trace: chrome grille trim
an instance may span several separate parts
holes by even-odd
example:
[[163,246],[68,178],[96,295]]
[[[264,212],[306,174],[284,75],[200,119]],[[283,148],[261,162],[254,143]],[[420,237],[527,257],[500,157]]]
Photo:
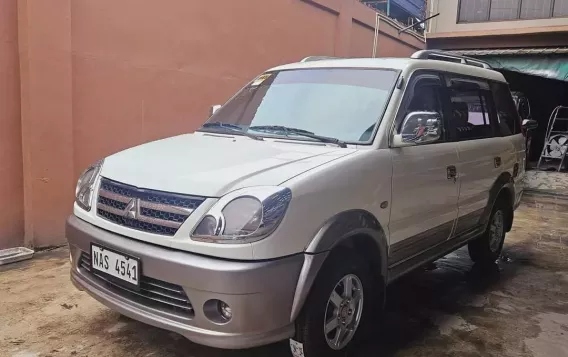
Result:
[[97,204],[97,215],[102,218],[111,222],[134,229],[161,235],[173,236],[189,216],[206,199],[203,197],[189,196],[152,190],[143,189],[102,178],[98,193]]
[[[178,229],[182,223],[154,218],[149,217],[140,215],[136,219],[137,221],[160,225],[165,227],[174,228]],[[118,215],[123,215],[124,211],[119,209],[114,208],[101,203],[99,203],[97,207],[101,210]]]
[[125,203],[129,203],[131,199],[131,197],[123,196],[106,190],[101,188],[99,191],[99,196],[100,196],[111,199],[116,201]]
[[[195,210],[187,208],[174,206],[157,203],[144,201],[140,201],[140,207],[148,208],[169,213],[182,214],[189,215]],[[125,203],[129,203],[132,197],[123,196],[100,188],[99,192],[99,196],[100,196],[120,202]]]
[[172,206],[157,203],[142,201],[140,203],[140,207],[142,208],[146,208],[153,209],[159,211],[177,214],[188,215],[189,215],[195,210],[182,207]]
[[156,279],[140,275],[140,287],[139,291],[124,286],[111,280],[91,269],[91,263],[90,254],[82,252],[80,259],[79,266],[90,275],[114,290],[117,293],[126,298],[130,298],[134,297],[133,301],[155,308],[159,310],[190,318],[194,317],[194,311],[191,303],[184,291],[180,286]]

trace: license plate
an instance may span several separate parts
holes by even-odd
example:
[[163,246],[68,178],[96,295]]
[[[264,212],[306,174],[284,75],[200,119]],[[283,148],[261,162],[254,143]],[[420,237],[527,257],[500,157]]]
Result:
[[139,287],[140,267],[140,263],[139,259],[93,244],[91,246],[91,264],[92,268],[107,275],[136,286]]

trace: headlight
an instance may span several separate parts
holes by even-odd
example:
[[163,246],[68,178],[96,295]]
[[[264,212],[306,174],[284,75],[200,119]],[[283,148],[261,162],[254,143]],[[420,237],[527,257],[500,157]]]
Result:
[[254,187],[235,191],[221,198],[203,218],[191,235],[193,240],[220,243],[248,243],[262,239],[274,231],[284,216],[292,196],[290,189],[279,187]]
[[77,184],[75,193],[76,199],[76,203],[82,208],[90,212],[91,206],[91,202],[93,194],[94,184],[103,164],[103,160],[97,162],[93,165],[84,171],[80,176]]

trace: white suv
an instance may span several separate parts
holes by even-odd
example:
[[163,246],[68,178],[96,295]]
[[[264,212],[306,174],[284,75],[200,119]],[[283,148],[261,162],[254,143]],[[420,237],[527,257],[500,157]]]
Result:
[[318,57],[274,68],[258,76],[215,112],[205,124],[194,133],[151,142],[110,156],[87,169],[78,182],[73,215],[66,222],[72,262],[71,278],[75,285],[112,309],[137,320],[182,334],[196,343],[222,348],[245,348],[289,339],[294,356],[338,356],[373,327],[374,316],[382,307],[387,285],[414,269],[467,244],[472,260],[491,263],[498,257],[522,192],[519,183],[525,167],[525,146],[521,127],[532,128],[534,121],[521,123],[504,77],[480,61],[424,50],[408,59],[327,59]]

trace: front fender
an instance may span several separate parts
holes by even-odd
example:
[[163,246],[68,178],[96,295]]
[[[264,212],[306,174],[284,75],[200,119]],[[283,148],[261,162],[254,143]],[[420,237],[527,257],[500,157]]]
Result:
[[[363,252],[364,256],[369,260],[374,272],[382,283],[386,283],[388,255],[388,246],[384,232],[378,221],[370,212],[363,210],[349,210],[341,213],[331,218],[323,224],[305,249],[305,258],[296,289],[291,315],[291,321],[294,321],[300,312],[318,274],[330,252],[333,248],[345,244]],[[364,242],[365,247],[359,246]]]

